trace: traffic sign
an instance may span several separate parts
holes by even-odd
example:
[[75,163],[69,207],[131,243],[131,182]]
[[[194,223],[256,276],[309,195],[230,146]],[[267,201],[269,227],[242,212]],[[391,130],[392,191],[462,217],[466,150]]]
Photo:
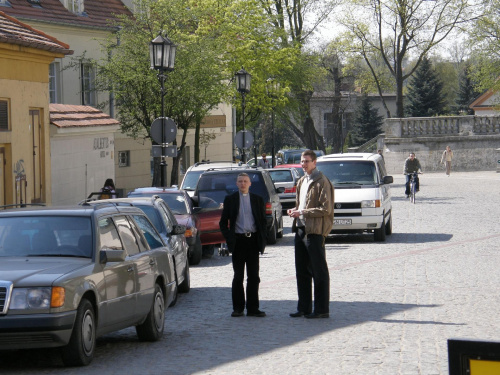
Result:
[[[252,147],[254,140],[254,138],[251,132],[244,130],[246,131],[239,131],[235,136],[235,143],[238,148],[243,149],[247,149]],[[244,142],[243,139],[243,135],[244,137]]]
[[[168,143],[172,142],[176,139],[177,131],[177,127],[175,123],[171,118],[165,117],[159,117],[152,122],[151,129],[151,136],[154,141],[159,144]],[[162,134],[162,127],[164,127],[164,134]]]

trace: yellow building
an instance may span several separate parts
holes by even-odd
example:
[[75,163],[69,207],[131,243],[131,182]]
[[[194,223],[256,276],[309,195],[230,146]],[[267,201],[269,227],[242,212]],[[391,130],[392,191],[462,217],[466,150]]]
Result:
[[5,205],[33,203],[51,203],[51,184],[49,126],[49,65],[56,59],[72,53],[67,45],[50,36],[38,31],[0,11],[0,206]]

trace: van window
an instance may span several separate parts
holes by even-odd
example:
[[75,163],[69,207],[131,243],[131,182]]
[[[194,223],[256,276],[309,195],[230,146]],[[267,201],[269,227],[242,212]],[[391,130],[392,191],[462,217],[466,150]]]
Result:
[[377,184],[377,177],[375,165],[373,162],[367,161],[343,161],[333,162],[329,161],[324,163],[318,163],[317,167],[323,174],[329,178],[334,185],[350,184],[369,185]]

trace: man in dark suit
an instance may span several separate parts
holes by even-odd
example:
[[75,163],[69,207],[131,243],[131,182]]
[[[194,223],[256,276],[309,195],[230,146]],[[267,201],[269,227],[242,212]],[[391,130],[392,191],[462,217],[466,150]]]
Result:
[[258,195],[248,192],[251,185],[249,174],[240,173],[237,178],[237,184],[239,191],[226,196],[224,200],[223,210],[219,224],[221,231],[225,238],[230,252],[232,252],[232,259],[234,274],[232,285],[232,294],[233,308],[232,317],[239,317],[244,315],[243,311],[245,307],[244,277],[245,265],[247,272],[246,304],[247,316],[266,317],[265,312],[259,310],[259,301],[258,292],[260,280],[259,275],[259,252],[263,254],[266,243],[266,226],[265,205],[263,199]]

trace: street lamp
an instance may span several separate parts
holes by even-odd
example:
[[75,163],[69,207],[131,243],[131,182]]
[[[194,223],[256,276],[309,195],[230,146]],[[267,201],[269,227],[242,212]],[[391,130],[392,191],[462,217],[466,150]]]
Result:
[[162,36],[160,31],[158,36],[149,43],[151,69],[158,70],[157,77],[161,84],[161,99],[162,133],[162,143],[161,145],[162,153],[160,166],[161,186],[165,188],[166,184],[167,165],[166,160],[166,143],[165,139],[166,135],[164,109],[164,103],[165,91],[164,84],[167,77],[166,73],[174,70],[176,46],[171,40],[166,37]]
[[250,92],[250,87],[251,75],[243,68],[236,73],[235,72],[236,80],[236,86],[237,90],[242,94],[242,104],[243,126],[243,143],[242,158],[243,163],[246,163],[245,146],[245,95]]
[[272,120],[271,124],[272,128],[272,168],[276,167],[275,152],[275,134],[274,129],[275,103],[280,87],[279,82],[274,78],[269,78],[266,82],[266,88],[268,96],[271,98],[272,104]]

